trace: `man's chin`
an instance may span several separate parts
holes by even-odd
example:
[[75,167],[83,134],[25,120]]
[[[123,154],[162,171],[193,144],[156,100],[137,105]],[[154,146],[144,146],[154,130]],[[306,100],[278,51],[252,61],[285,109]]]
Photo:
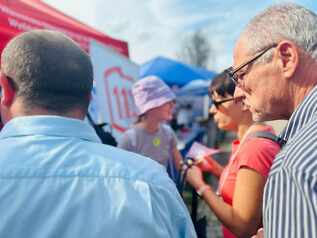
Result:
[[265,119],[257,115],[254,116],[252,113],[252,120],[255,122],[262,122],[267,121]]
[[255,122],[263,122],[267,120],[266,115],[261,112],[260,112],[253,109],[253,111],[251,107],[250,110],[252,114],[252,120]]

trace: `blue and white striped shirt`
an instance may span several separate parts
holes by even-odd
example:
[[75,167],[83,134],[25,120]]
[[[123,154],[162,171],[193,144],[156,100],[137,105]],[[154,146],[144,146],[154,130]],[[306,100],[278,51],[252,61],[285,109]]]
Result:
[[263,221],[265,237],[268,238],[294,237],[309,238],[317,237],[317,87],[315,87],[303,101],[292,115],[281,137],[288,141],[274,161],[265,187],[264,196],[263,212],[264,216]]

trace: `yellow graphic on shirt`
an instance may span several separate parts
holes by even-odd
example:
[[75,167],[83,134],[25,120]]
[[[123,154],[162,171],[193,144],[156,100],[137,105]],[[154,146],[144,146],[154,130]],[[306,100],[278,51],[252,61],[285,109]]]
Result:
[[152,142],[152,143],[155,147],[159,147],[161,144],[161,139],[159,137],[155,137]]

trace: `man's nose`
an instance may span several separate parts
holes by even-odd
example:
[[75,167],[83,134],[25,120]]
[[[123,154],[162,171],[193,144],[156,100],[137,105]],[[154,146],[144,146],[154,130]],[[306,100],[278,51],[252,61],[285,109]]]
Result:
[[245,92],[241,89],[243,88],[237,87],[236,86],[234,93],[234,97],[237,98],[243,96],[245,96]]

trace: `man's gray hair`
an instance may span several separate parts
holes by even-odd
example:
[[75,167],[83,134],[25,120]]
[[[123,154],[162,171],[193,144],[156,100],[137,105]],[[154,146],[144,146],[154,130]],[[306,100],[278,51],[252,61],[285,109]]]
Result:
[[72,40],[61,33],[47,30],[36,30],[19,34],[9,42],[3,51],[1,57],[1,70],[7,77],[16,91],[16,96],[22,98],[26,111],[31,109],[37,107],[60,114],[66,113],[76,108],[82,108],[83,112],[87,111],[93,79],[93,74],[92,65],[89,56]]
[[[244,31],[242,32],[241,37],[246,37],[248,40],[249,51],[254,53],[259,51],[282,40],[290,40],[296,44],[315,59],[317,60],[317,15],[304,7],[291,3],[285,3],[283,4],[275,5],[268,8],[253,18],[246,27]],[[267,60],[270,54],[266,54],[261,60]]]

